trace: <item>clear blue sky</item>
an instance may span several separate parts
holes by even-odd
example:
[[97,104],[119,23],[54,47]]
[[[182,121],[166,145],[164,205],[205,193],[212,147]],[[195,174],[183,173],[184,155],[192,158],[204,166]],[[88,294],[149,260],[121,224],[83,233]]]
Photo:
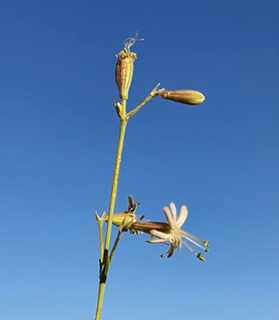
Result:
[[0,6],[0,222],[0,279],[0,320],[85,320],[94,318],[98,281],[98,234],[93,212],[107,210],[118,134],[118,119],[111,100],[119,98],[114,80],[115,56],[123,47],[123,39],[134,35],[137,28],[146,41],[137,43],[133,48],[138,55],[128,106],[129,110],[140,102],[159,81],[167,89],[197,89],[206,95],[206,102],[198,107],[184,106],[156,97],[129,123],[124,149],[116,211],[126,210],[128,193],[140,203],[138,212],[153,220],[164,220],[162,207],[173,201],[179,206],[186,204],[190,212],[184,229],[211,242],[206,263],[200,262],[185,248],[170,259],[160,259],[167,246],[146,244],[147,237],[124,234],[111,268],[105,295],[103,319],[220,320],[250,320],[275,319],[278,315],[278,226],[278,156],[279,26],[277,1],[230,1],[158,0],[152,1],[2,0]]

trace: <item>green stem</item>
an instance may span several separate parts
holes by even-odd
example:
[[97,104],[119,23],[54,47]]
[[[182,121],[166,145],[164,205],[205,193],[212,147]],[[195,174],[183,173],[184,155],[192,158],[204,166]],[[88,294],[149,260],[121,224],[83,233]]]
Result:
[[118,231],[118,234],[112,249],[110,255],[110,261],[111,261],[115,252],[117,246],[120,240],[121,236],[123,232],[122,229]]
[[114,210],[117,191],[119,175],[121,159],[125,134],[127,124],[127,120],[125,119],[120,121],[120,131],[119,136],[117,153],[116,157],[114,173],[112,186],[110,202],[108,219],[106,236],[105,243],[105,251],[107,250],[108,253],[110,240],[111,233],[113,216]]
[[103,226],[104,218],[103,220],[104,214],[103,215],[101,219],[98,217],[97,213],[95,213],[96,215],[99,231],[99,235],[100,251],[100,262],[103,261],[103,251],[104,253],[103,244]]
[[111,235],[112,224],[113,216],[115,205],[119,176],[120,166],[123,148],[125,133],[128,119],[126,117],[126,101],[122,101],[122,114],[120,122],[120,128],[118,144],[117,153],[115,163],[114,173],[112,186],[108,218],[107,224],[107,228],[105,242],[103,258],[100,262],[100,276],[98,298],[97,307],[96,311],[95,320],[99,320],[101,315],[101,311],[106,282],[110,262],[109,251],[109,247]]
[[145,100],[141,103],[133,110],[127,114],[127,118],[128,120],[136,114],[149,100],[157,96],[161,94],[159,93],[165,89],[162,89],[158,91],[157,90],[160,84],[157,84],[153,90],[151,92],[145,99]]
[[[109,249],[111,234],[113,217],[115,205],[118,184],[120,167],[124,140],[126,128],[128,120],[132,117],[151,99],[155,97],[160,94],[160,89],[158,92],[157,90],[160,84],[158,84],[151,92],[144,101],[128,114],[126,114],[126,100],[122,100],[122,105],[115,104],[117,108],[117,112],[120,118],[120,128],[118,144],[117,153],[115,163],[114,173],[112,185],[110,202],[109,209],[105,242],[104,249],[100,256],[100,267],[99,286],[97,306],[95,320],[100,320],[101,315],[101,311],[103,300],[107,277],[111,259],[114,254],[117,245],[121,237],[122,231],[119,231],[117,238],[115,242],[110,257],[109,254]],[[102,242],[101,236],[100,234],[100,240]],[[102,243],[100,246],[102,251]],[[103,231],[100,229],[100,233]]]

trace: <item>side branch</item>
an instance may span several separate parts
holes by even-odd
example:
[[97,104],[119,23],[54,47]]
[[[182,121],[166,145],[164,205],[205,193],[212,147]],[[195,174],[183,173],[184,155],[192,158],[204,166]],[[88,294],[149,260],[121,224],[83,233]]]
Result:
[[136,114],[147,102],[158,95],[160,95],[161,92],[165,90],[163,89],[157,90],[160,85],[160,83],[158,83],[155,87],[145,99],[143,102],[138,105],[135,109],[128,113],[126,119],[128,120]]

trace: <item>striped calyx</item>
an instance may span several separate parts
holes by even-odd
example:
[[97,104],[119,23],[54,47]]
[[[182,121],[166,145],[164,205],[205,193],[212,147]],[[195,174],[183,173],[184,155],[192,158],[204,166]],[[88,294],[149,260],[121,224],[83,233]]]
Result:
[[201,93],[197,91],[191,90],[187,90],[169,91],[165,90],[160,94],[163,99],[173,100],[172,101],[185,104],[192,105],[197,105],[202,103],[205,99],[204,95]]
[[133,67],[134,61],[137,57],[135,53],[131,52],[126,51],[128,50],[122,50],[117,56],[118,61],[116,65],[115,76],[117,87],[118,85],[120,99],[123,100],[127,100],[128,98],[129,89],[131,84],[133,73]]

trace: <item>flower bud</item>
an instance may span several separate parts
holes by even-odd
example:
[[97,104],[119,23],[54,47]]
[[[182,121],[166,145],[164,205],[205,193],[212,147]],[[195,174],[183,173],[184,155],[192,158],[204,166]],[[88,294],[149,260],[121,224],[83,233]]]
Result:
[[118,87],[119,91],[119,95],[121,100],[127,100],[128,98],[128,94],[133,74],[133,68],[134,60],[137,58],[135,53],[127,51],[125,49],[122,51],[117,55],[118,61],[116,65],[115,75],[116,83]]
[[187,90],[171,91],[163,90],[160,95],[164,99],[172,100],[172,101],[190,105],[197,105],[202,103],[205,99],[204,95],[197,91],[191,90]]

